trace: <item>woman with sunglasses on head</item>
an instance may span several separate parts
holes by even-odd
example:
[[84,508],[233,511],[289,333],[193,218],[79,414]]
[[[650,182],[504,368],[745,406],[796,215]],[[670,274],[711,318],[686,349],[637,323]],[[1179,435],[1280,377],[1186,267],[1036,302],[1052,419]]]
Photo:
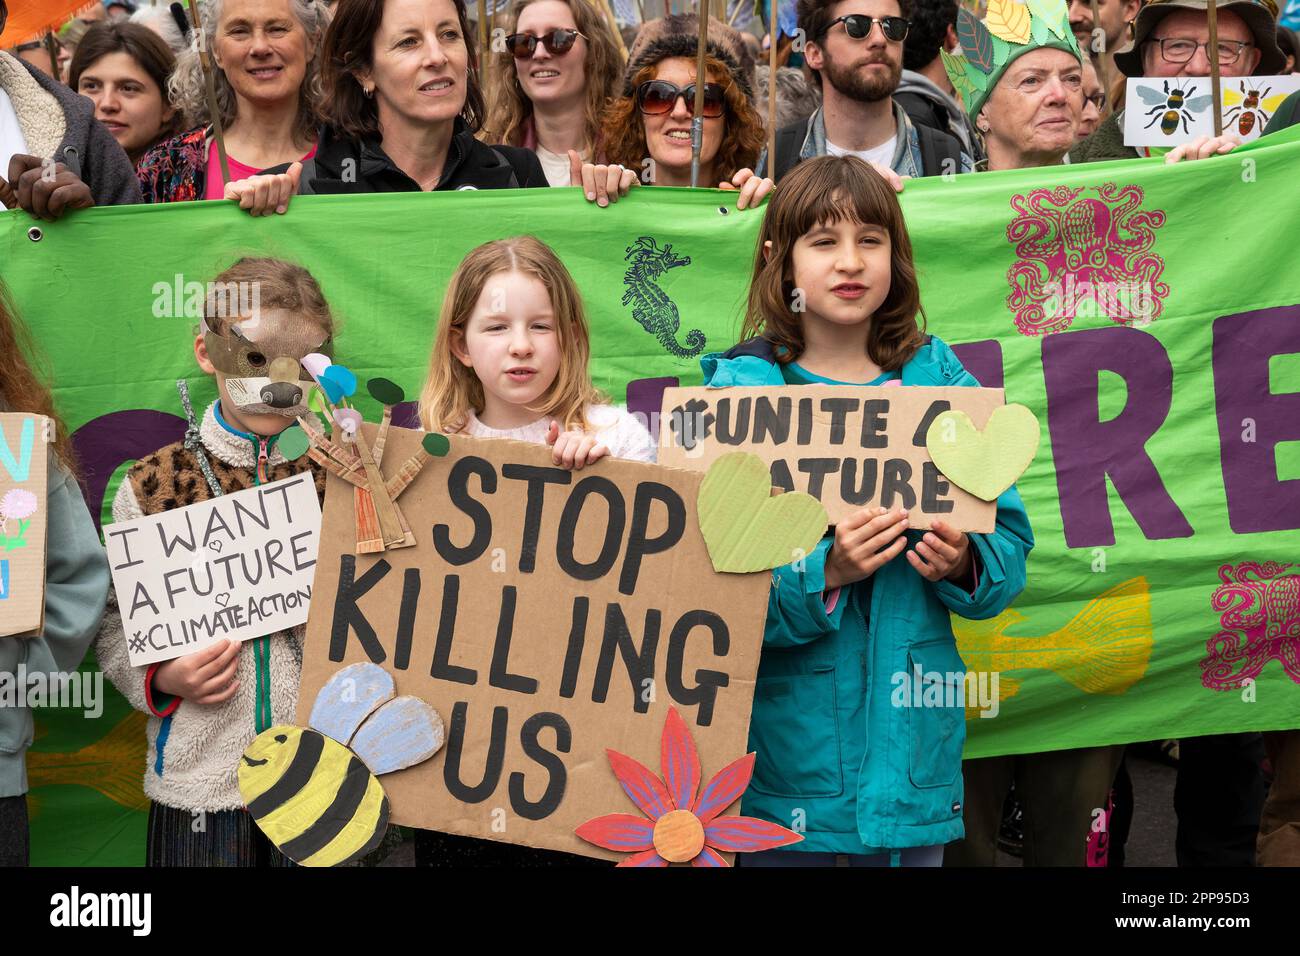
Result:
[[574,153],[580,162],[600,162],[601,114],[608,100],[616,94],[621,75],[621,61],[617,41],[606,20],[588,0],[524,0],[512,8],[513,26],[490,74],[496,80],[482,137],[485,142],[498,142],[535,151],[551,186],[569,186]]
[[[695,15],[676,15],[646,24],[636,42],[626,68],[623,95],[609,106],[605,114],[606,146],[609,161],[639,171],[643,182],[652,185],[689,186],[692,156],[691,124],[695,109],[699,23]],[[753,63],[736,31],[711,18],[706,56],[703,135],[698,185],[741,190],[737,208],[755,207],[773,187],[772,181],[754,175],[752,168],[763,143],[763,122],[751,104]]]
[[[224,194],[255,216],[286,212],[292,195],[546,187],[548,183],[535,153],[518,147],[485,145],[476,139],[485,111],[464,0],[338,0],[322,49],[324,127],[316,156],[307,163],[293,163],[283,172],[273,171],[230,184]],[[586,165],[580,170],[589,199],[604,205],[626,192],[636,178],[630,171]]]

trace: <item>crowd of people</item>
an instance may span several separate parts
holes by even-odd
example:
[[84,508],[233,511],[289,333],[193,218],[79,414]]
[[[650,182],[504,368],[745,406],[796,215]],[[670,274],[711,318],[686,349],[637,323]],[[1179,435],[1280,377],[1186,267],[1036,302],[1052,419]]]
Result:
[[[976,385],[951,350],[917,323],[922,295],[898,195],[912,179],[1159,155],[1174,164],[1232,151],[1235,136],[1202,137],[1165,151],[1123,144],[1124,78],[1209,76],[1212,56],[1224,78],[1291,72],[1297,45],[1272,0],[1219,0],[1213,50],[1206,0],[1069,0],[1059,21],[1035,30],[973,87],[961,68],[957,0],[797,0],[798,45],[781,41],[770,130],[765,37],[711,20],[700,78],[698,18],[675,13],[620,32],[609,5],[589,0],[518,0],[507,7],[486,57],[464,0],[206,0],[197,28],[182,10],[117,0],[42,41],[0,52],[0,201],[48,220],[94,206],[207,200],[236,202],[251,215],[288,214],[295,195],[571,187],[602,208],[637,188],[698,185],[738,191],[737,207],[763,219],[740,343],[702,360],[709,385]],[[780,678],[786,694],[755,696],[750,746],[760,754],[744,812],[786,825],[797,809],[809,818],[803,843],[746,857],[747,865],[992,865],[1013,791],[1028,865],[1082,865],[1096,818],[1126,778],[1122,745],[961,761],[961,713],[923,722],[889,705],[889,677],[923,655],[927,670],[961,670],[949,616],[995,616],[1022,590],[1034,533],[1014,487],[999,498],[995,531],[969,535],[943,525],[909,537],[905,510],[866,509],[835,526],[806,561],[774,571],[759,679]],[[239,645],[224,641],[149,668],[131,667],[101,545],[75,485],[77,462],[61,425],[50,469],[51,538],[44,637],[0,644],[0,667],[74,668],[92,645],[105,675],[148,720],[144,791],[151,801],[145,857],[151,865],[285,865],[243,810],[234,775],[239,755],[258,732],[294,719],[302,652],[301,627]],[[423,429],[549,445],[556,465],[580,470],[608,456],[653,462],[656,439],[593,386],[583,302],[563,262],[542,242],[523,235],[486,243],[462,260],[446,292],[418,408]],[[130,468],[113,501],[114,518],[124,521],[309,470],[324,490],[320,466],[280,455],[276,438],[306,406],[229,389],[268,348],[298,364],[332,339],[332,308],[304,264],[243,257],[214,280],[258,284],[263,319],[256,327],[209,309],[192,345],[198,369],[214,378],[219,398],[199,414],[186,407],[194,440],[161,449]],[[1177,857],[1185,864],[1300,863],[1300,730],[1180,741]],[[31,714],[1,709],[0,794],[0,865],[28,860],[23,752],[31,740]],[[34,377],[17,304],[0,297],[0,408],[56,414],[48,385]],[[420,830],[414,845],[418,865],[576,865],[591,860]],[[1294,94],[1276,112],[1267,134],[1300,120]],[[704,112],[698,156],[691,140],[697,102]],[[504,290],[505,312],[487,304]]]

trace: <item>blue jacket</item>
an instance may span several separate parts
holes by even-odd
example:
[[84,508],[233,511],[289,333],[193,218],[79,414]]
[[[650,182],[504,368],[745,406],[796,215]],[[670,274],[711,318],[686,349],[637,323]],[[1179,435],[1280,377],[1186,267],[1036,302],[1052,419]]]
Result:
[[[753,779],[743,799],[742,812],[804,831],[805,840],[790,849],[858,854],[948,843],[963,836],[961,758],[965,735],[963,671],[948,613],[974,619],[991,618],[1005,609],[1024,587],[1026,558],[1033,545],[1032,529],[1014,486],[999,497],[995,532],[970,535],[977,567],[977,587],[973,594],[948,581],[932,583],[921,577],[901,554],[864,581],[843,588],[829,613],[823,597],[825,560],[834,538],[828,534],[800,568],[791,565],[774,570],[748,743],[758,756]],[[706,384],[713,387],[780,385],[785,383],[770,344],[756,338],[723,354],[702,357]],[[948,346],[932,336],[901,369],[902,385],[977,386]],[[947,684],[943,699],[958,706],[895,706],[901,676],[916,671]],[[924,532],[908,531],[913,545]],[[906,701],[915,699],[909,684]]]

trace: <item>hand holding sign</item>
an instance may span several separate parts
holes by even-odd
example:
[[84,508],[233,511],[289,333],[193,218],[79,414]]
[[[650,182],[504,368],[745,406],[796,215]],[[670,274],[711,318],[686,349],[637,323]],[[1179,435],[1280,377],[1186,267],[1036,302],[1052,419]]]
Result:
[[596,437],[576,430],[561,432],[559,422],[552,421],[546,437],[546,443],[553,448],[553,463],[567,469],[580,470],[587,464],[593,464],[598,460],[608,455],[608,447],[598,442]]
[[158,691],[198,704],[211,705],[223,703],[232,698],[241,684],[236,678],[240,642],[231,640],[219,640],[193,653],[167,661],[159,666],[154,674],[153,683]]
[[908,513],[901,508],[893,511],[880,507],[860,510],[838,523],[835,528],[835,540],[825,562],[825,585],[828,590],[864,580],[903,551],[908,541],[903,534],[909,526]]

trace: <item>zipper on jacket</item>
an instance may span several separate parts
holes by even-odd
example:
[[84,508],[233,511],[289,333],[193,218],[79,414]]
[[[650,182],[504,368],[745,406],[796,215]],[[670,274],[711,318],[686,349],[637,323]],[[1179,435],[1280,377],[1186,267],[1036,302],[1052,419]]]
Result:
[[258,436],[256,476],[255,484],[260,485],[266,482],[269,462],[268,441],[266,437]]

